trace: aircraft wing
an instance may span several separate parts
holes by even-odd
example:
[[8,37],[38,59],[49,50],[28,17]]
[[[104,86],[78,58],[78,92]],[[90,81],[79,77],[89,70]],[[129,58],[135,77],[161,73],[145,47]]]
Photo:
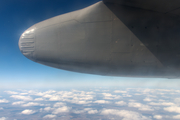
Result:
[[111,3],[115,3],[120,4],[126,6],[134,7],[144,9],[155,11],[157,12],[168,13],[179,15],[180,15],[180,0],[103,0],[104,3],[108,3],[107,2]]

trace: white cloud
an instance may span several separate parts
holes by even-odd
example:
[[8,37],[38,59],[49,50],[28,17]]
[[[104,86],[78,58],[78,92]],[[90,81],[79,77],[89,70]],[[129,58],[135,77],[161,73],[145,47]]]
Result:
[[13,102],[12,105],[20,105],[26,103],[23,101],[19,101],[17,102]]
[[77,104],[88,104],[93,102],[91,101],[81,101],[75,100],[77,101],[72,100],[71,101],[67,101],[69,102]]
[[180,103],[180,98],[176,98],[174,101],[177,103]]
[[51,114],[49,114],[43,117],[44,118],[50,118],[51,119],[56,117],[58,116]]
[[57,92],[53,90],[51,90],[44,92],[39,92],[32,90],[31,90],[27,92],[29,93],[27,94],[38,96],[42,96],[46,98],[50,98],[51,95],[49,94],[55,94]]
[[92,100],[93,98],[93,96],[91,95],[86,95],[83,97],[79,97],[79,100]]
[[177,116],[173,116],[173,119],[180,119],[180,115],[175,115]]
[[20,95],[27,95],[29,93],[20,93]]
[[115,98],[113,99],[118,99],[122,97],[118,95],[113,97]]
[[109,93],[101,93],[104,95],[104,99],[118,99],[122,96],[113,95]]
[[[167,98],[171,98],[169,97],[164,95],[160,97]],[[161,93],[161,95],[162,95],[162,94]]]
[[0,110],[3,110],[2,106],[1,108],[0,106]]
[[[62,91],[58,92],[56,93],[58,94],[51,96],[52,97],[48,100],[53,101],[58,101],[62,100],[60,101],[65,101],[78,104],[87,104],[92,102],[93,101],[88,101],[86,100],[91,100],[95,97],[92,95],[90,95],[94,93],[92,92],[88,93],[87,91],[87,93],[84,91],[80,91],[76,94],[72,92]],[[61,95],[56,95],[59,94]]]
[[0,99],[0,103],[9,103],[9,101],[5,99]]
[[42,96],[45,98],[53,98],[55,96],[47,94]]
[[33,101],[43,101],[45,99],[41,98],[37,98]]
[[52,113],[55,114],[57,114],[65,112],[69,112],[70,108],[66,107],[68,106],[63,106],[63,107],[55,109]]
[[89,113],[87,114],[95,114],[99,112],[96,110],[91,110],[87,112]]
[[123,97],[132,97],[132,95],[127,94],[123,94]]
[[[113,99],[120,97],[116,93],[122,93],[122,95],[121,96],[129,96],[129,92],[131,95],[131,90],[123,92],[121,91],[115,91],[111,93],[109,92],[105,93],[105,91],[101,93],[99,91],[96,96],[95,94],[97,93],[91,92],[81,91],[74,93],[75,92],[62,91],[54,92],[50,93],[46,92],[39,93],[41,92],[33,92],[33,91],[27,95],[26,94],[28,93],[21,94],[20,91],[18,95],[9,95],[13,98],[18,99],[18,101],[12,101],[12,105],[34,106],[41,106],[46,107],[40,110],[41,107],[40,107],[35,111],[32,112],[37,112],[42,111],[43,113],[47,113],[42,116],[44,118],[50,118],[51,115],[57,117],[59,113],[60,114],[64,112],[73,112],[77,114],[95,114],[100,113],[105,115],[105,111],[108,115],[116,115],[116,117],[118,117],[123,120],[137,120],[134,118],[131,119],[131,115],[128,118],[126,115],[122,115],[123,110],[115,110],[117,109],[119,104],[121,106],[125,105],[129,107],[125,107],[129,110],[133,108],[127,108],[130,107],[135,107],[132,109],[140,112],[136,112],[125,110],[127,113],[132,113],[132,115],[138,116],[138,120],[140,120],[160,119],[159,115],[160,116],[164,118],[160,118],[162,119],[166,119],[165,115],[163,115],[163,116],[152,113],[152,117],[145,116],[144,112],[141,115],[140,111],[151,111],[155,110],[158,111],[163,111],[163,107],[166,112],[168,111],[171,112],[180,113],[180,105],[178,108],[178,106],[180,102],[180,98],[175,98],[173,103],[172,99],[158,100],[158,98],[155,98],[150,95],[155,95],[162,97],[161,95],[157,95],[156,91],[153,94],[151,90],[151,94],[146,91],[147,94],[142,96],[143,98],[144,96],[143,101],[147,101],[145,103],[141,103],[137,102],[139,99],[137,95],[136,98],[124,98],[128,101],[115,100],[112,100],[114,105],[114,109],[105,109],[101,111],[91,108],[86,108],[84,109],[85,106],[88,107],[96,105],[95,103],[104,105],[102,106],[105,108],[109,107],[105,103],[112,103],[110,102],[112,101],[106,99]],[[75,111],[70,108],[66,106],[65,102],[75,103],[76,104],[71,104],[69,105],[82,104],[80,105],[80,109],[76,110]],[[57,101],[57,103],[55,102],[50,102],[50,107],[45,106],[46,103],[41,104],[35,101],[44,101],[48,102],[48,100],[53,101]],[[173,117],[174,113],[170,113],[169,119],[172,119],[172,117],[177,120],[180,115],[174,116]],[[31,94],[42,95],[40,96],[35,96],[35,98],[30,97]],[[115,113],[111,112],[107,113],[108,110],[111,111],[111,110],[115,112]],[[99,100],[98,97],[103,97],[103,98]],[[24,101],[26,100],[34,100],[32,101]],[[129,99],[134,99],[137,101],[131,100]]]
[[[49,101],[56,101],[63,100],[62,97],[61,97],[57,95],[51,96],[53,95],[48,95],[50,96],[49,99],[50,97]],[[47,95],[46,97],[48,97]]]
[[164,102],[161,104],[165,106],[169,106],[176,105],[174,103],[170,102]]
[[180,113],[180,107],[174,106],[170,106],[172,107],[167,107],[163,109],[166,111],[171,112]]
[[29,96],[25,96],[17,95],[11,95],[13,96],[9,96],[15,99],[18,99],[26,101],[31,101],[33,99]]
[[86,92],[86,94],[95,94],[95,93],[91,91],[92,92]]
[[95,89],[94,91],[101,91],[99,89]]
[[93,101],[79,101],[74,103],[78,104],[88,104],[92,102]]
[[156,89],[157,91],[166,92],[166,93],[169,92],[174,92],[176,90],[170,89]]
[[157,96],[153,95],[146,95],[149,97],[157,98]]
[[122,106],[126,105],[126,102],[122,101],[117,101],[119,102],[115,102],[115,104]]
[[111,97],[104,97],[103,99],[113,100],[115,98]]
[[164,95],[165,93],[160,92],[156,94]]
[[162,116],[160,115],[154,115],[153,118],[158,119],[162,119]]
[[161,102],[159,103],[151,102],[148,104],[152,105],[163,106],[169,106],[176,105],[174,103],[170,102]]
[[79,94],[81,95],[75,94],[72,96],[70,96],[74,99],[72,100],[92,100],[93,98],[93,96],[91,95]]
[[122,120],[151,120],[151,119],[147,117],[142,115],[142,114],[136,112],[124,110],[109,109],[103,109],[101,113],[103,115],[114,115],[119,116],[123,118]]
[[46,111],[50,111],[54,109],[50,107],[49,107],[45,107],[44,110]]
[[74,110],[73,113],[78,114],[80,114],[86,112],[89,114],[94,114],[98,113],[98,111],[94,109],[94,110],[91,108],[84,108],[84,110]]
[[155,92],[155,90],[153,89],[146,88],[148,89],[144,89],[143,92],[144,94],[151,93]]
[[18,94],[18,92],[12,91],[4,91],[8,94]]
[[44,106],[44,104],[37,103],[33,102],[29,102],[29,103],[23,105],[21,105],[25,107],[34,106]]
[[112,97],[113,95],[109,93],[101,93],[105,96],[108,97]]
[[81,92],[80,94],[75,94],[72,92],[68,92],[66,91],[62,93],[61,92],[62,98],[73,98],[75,96],[82,96],[80,97],[85,96],[85,92]]
[[22,110],[21,114],[30,115],[30,114],[34,114],[35,112],[35,111],[27,109],[23,111]]
[[94,103],[102,104],[106,104],[111,103],[109,101],[101,100],[96,100],[98,101],[94,101]]
[[33,95],[40,96],[42,96],[46,93],[39,92],[35,92],[37,93],[32,93],[34,94],[30,93]]
[[153,105],[157,105],[158,106],[163,104],[160,103],[151,102],[148,104]]
[[112,95],[114,96],[110,97],[105,96],[104,99],[108,99],[111,100],[116,99],[120,99],[122,97],[118,95]]
[[61,107],[65,105],[65,104],[61,102],[58,102],[54,104],[54,107]]
[[115,90],[114,93],[127,93],[127,91],[125,91]]
[[39,111],[42,112],[43,110],[43,108],[40,108]]
[[175,90],[175,92],[180,93],[180,90]]
[[0,120],[7,120],[7,118],[5,117],[1,117]]
[[92,108],[84,108],[84,111],[88,111],[92,110]]
[[72,92],[79,92],[81,91],[77,90],[73,89]]
[[139,103],[131,102],[127,105],[130,107],[134,107],[139,109],[137,110],[146,111],[152,111],[155,110],[151,108],[153,107]]
[[49,91],[44,92],[47,94],[55,93],[57,91],[53,90],[49,90]]
[[34,95],[36,92],[37,94],[37,92],[33,90],[29,90],[28,93]]
[[146,97],[146,98],[142,100],[144,101],[149,101],[147,102],[153,101],[153,99]]

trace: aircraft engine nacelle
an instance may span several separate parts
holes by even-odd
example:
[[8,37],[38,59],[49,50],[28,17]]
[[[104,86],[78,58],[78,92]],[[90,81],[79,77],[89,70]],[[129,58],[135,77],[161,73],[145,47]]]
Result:
[[117,76],[142,77],[160,77],[175,78],[179,77],[180,57],[179,51],[180,41],[179,43],[180,34],[179,19],[172,15],[166,15],[162,13],[136,8],[110,3],[98,2],[98,3],[83,9],[48,19],[34,25],[25,31],[21,36],[19,42],[19,48],[23,55],[32,60],[39,63],[53,67],[71,71],[94,74]]

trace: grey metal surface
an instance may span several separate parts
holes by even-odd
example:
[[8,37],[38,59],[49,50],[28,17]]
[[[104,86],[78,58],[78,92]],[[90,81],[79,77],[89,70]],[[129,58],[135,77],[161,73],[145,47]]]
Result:
[[148,10],[159,12],[166,13],[167,15],[167,13],[180,15],[180,1],[178,0],[102,0],[106,3],[114,3],[125,6],[139,8],[143,9]]
[[103,75],[134,77],[155,77],[176,78],[180,78],[180,40],[179,42],[180,34],[180,17],[173,14],[167,14],[155,11],[146,10],[141,8],[132,7],[114,2],[98,2],[98,3],[83,9],[55,17],[41,22],[34,25],[25,31],[20,38],[19,43],[19,47],[22,53],[28,58],[36,62],[53,67],[78,72]]

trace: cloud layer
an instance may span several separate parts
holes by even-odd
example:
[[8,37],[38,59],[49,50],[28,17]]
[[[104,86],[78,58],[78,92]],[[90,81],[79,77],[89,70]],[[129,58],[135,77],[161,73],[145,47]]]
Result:
[[[71,119],[75,118],[80,119],[109,119],[120,120],[118,119],[127,120],[159,120],[180,119],[180,100],[179,96],[180,94],[180,90],[166,89],[156,89],[132,88],[120,89],[116,88],[112,89],[102,88],[89,88],[91,89],[74,90],[49,90],[45,91],[37,90],[26,90],[8,91],[4,91],[6,96],[1,95],[0,104],[0,111],[4,116],[0,116],[0,120],[17,119],[31,119],[29,118],[39,119],[38,116],[44,119]],[[8,111],[11,109],[16,112]]]

